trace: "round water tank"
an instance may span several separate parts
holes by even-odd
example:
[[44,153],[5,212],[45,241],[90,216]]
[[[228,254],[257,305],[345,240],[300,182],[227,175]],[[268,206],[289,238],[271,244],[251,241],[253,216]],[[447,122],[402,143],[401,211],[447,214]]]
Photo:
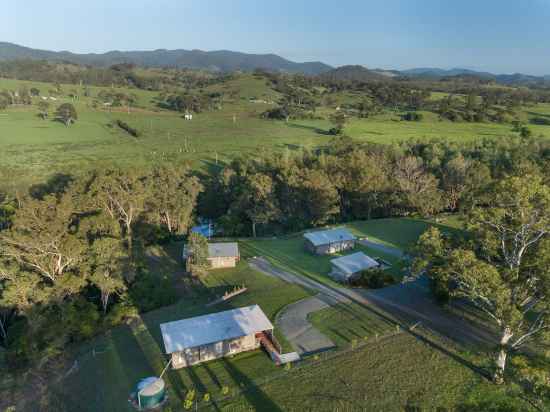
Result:
[[140,405],[142,409],[153,408],[157,406],[164,401],[165,397],[165,383],[162,379],[155,377],[150,377],[141,380],[138,384],[136,390],[137,391],[138,405]]

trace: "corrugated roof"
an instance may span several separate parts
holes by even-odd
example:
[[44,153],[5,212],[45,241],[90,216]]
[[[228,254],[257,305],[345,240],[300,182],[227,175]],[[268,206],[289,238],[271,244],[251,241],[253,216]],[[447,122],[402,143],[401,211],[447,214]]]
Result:
[[181,351],[185,349],[213,343],[225,340],[232,339],[268,330],[272,330],[273,326],[267,317],[258,305],[250,306],[181,320],[162,324],[160,325],[166,353],[169,354]]
[[334,259],[331,260],[331,264],[335,266],[343,272],[349,275],[365,270],[377,267],[379,266],[379,263],[362,252],[358,252],[353,254]]
[[235,257],[239,256],[238,244],[234,242],[229,243],[209,243],[208,246],[209,258],[219,257]]
[[347,229],[343,228],[337,228],[328,230],[313,232],[305,233],[304,236],[306,238],[315,246],[324,245],[341,241],[349,241],[356,240],[356,237],[351,234]]

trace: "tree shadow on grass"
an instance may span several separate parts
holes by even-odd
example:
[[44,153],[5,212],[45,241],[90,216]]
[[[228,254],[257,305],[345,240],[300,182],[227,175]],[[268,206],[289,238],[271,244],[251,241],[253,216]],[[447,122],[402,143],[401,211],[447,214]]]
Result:
[[287,126],[290,128],[307,130],[315,132],[315,133],[320,135],[331,136],[331,132],[330,134],[329,131],[313,126],[304,125],[295,123],[287,123]]
[[550,114],[541,113],[537,112],[529,111],[526,113],[531,116],[542,117],[542,118],[546,118],[550,119]]
[[[124,371],[126,377],[125,382],[117,381],[117,386],[122,384],[128,395],[135,389],[135,385],[143,378],[160,375],[165,365],[165,360],[160,349],[152,338],[148,339],[146,343],[138,341],[138,334],[129,326],[125,325],[118,328],[116,332],[118,336],[113,336],[112,341],[116,350],[118,358],[120,359],[120,366],[116,369]],[[162,377],[168,385],[169,396],[174,397],[171,401],[183,400],[183,394],[186,388],[180,377],[173,373],[167,373]],[[138,332],[140,334],[149,333],[147,329]],[[145,348],[150,350],[149,354],[145,354]]]
[[256,411],[282,412],[282,409],[270,398],[263,392],[261,388],[254,383],[248,376],[241,372],[238,368],[225,358],[223,358],[222,361],[225,368],[234,381],[240,383],[243,394],[247,401],[253,406]]
[[329,329],[333,334],[337,336],[345,342],[349,343],[351,341],[349,337],[346,336],[337,330],[333,328],[329,328]]

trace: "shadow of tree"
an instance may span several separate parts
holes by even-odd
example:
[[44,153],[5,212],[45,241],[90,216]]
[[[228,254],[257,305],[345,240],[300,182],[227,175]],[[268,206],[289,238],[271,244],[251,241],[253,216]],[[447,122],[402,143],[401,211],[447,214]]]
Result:
[[264,393],[260,387],[259,387],[244,374],[231,362],[223,357],[222,361],[225,368],[234,381],[239,383],[243,389],[243,394],[247,401],[253,406],[256,411],[282,412],[282,409],[270,398]]

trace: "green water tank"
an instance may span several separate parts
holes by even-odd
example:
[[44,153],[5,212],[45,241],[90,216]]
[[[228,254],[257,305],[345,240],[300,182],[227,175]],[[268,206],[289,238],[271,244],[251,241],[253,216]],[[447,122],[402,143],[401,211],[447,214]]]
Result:
[[136,389],[138,401],[138,405],[140,405],[142,409],[146,409],[155,408],[164,401],[166,394],[165,383],[162,379],[155,377],[150,377],[141,380],[138,384]]

